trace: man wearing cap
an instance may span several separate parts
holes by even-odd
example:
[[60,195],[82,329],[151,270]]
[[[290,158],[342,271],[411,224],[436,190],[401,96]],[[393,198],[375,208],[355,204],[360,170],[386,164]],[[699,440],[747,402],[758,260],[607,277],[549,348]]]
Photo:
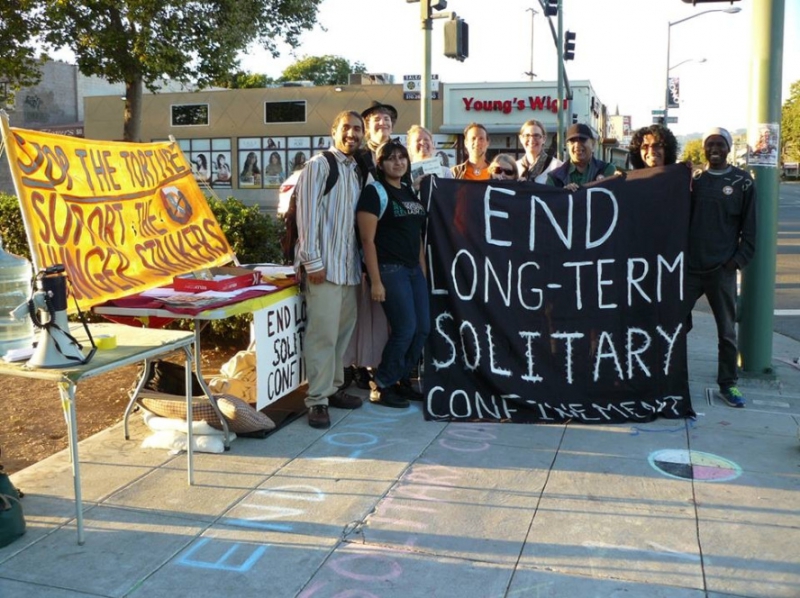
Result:
[[594,146],[594,136],[591,128],[584,124],[574,124],[567,131],[566,138],[568,151],[570,160],[548,174],[547,184],[573,191],[577,190],[581,185],[613,176],[616,172],[614,165],[598,159],[593,156]]
[[368,165],[374,178],[376,175],[376,167],[375,154],[379,147],[390,140],[398,115],[397,111],[393,106],[373,101],[370,107],[361,113],[365,123],[365,139],[367,147],[363,150],[361,157]]
[[718,335],[718,373],[717,380],[722,397],[729,406],[740,408],[745,407],[745,400],[737,386],[737,364],[738,352],[735,326],[736,310],[736,271],[744,267],[754,255],[756,234],[755,189],[751,176],[747,172],[726,163],[732,144],[730,132],[722,128],[713,128],[703,136],[703,146],[707,164],[705,170],[697,169],[693,174],[685,288],[686,299],[691,310],[699,297],[705,294],[716,322]]

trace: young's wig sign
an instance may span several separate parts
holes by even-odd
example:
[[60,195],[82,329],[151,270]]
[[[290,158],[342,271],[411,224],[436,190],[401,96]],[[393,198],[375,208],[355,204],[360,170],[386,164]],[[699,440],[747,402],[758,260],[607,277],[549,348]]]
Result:
[[679,165],[610,178],[573,192],[530,183],[488,181],[478,182],[429,178],[422,194],[429,204],[430,218],[427,232],[432,328],[425,356],[425,417],[436,420],[604,423],[686,417],[693,414],[687,380],[683,283],[689,212],[689,168]]

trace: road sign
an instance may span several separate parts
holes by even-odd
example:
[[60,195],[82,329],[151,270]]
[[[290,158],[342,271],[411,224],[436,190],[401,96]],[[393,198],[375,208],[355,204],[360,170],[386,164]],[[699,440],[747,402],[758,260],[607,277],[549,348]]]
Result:
[[651,114],[654,116],[658,115],[663,116],[664,114],[664,109],[655,109],[651,111]]
[[[653,115],[652,120],[652,124],[662,124],[663,120],[663,110],[661,116]],[[667,124],[676,124],[678,121],[678,116],[667,116]]]

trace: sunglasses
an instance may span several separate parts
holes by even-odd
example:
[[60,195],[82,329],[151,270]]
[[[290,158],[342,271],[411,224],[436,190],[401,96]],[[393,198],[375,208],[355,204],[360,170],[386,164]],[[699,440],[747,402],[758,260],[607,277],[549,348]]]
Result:
[[493,167],[492,172],[496,174],[501,173],[502,173],[508,176],[513,176],[517,174],[517,170],[515,169],[509,169],[498,167]]
[[641,146],[641,150],[642,152],[646,152],[650,150],[657,151],[661,151],[664,149],[664,145],[660,143],[656,143],[652,144],[642,144]]

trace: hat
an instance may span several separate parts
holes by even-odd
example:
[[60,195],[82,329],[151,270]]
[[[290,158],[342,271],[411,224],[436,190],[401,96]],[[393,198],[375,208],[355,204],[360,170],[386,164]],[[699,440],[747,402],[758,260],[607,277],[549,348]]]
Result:
[[583,124],[574,124],[570,126],[566,133],[566,140],[568,141],[574,138],[579,138],[590,139],[594,140],[594,136],[592,131],[587,125]]
[[727,144],[729,151],[732,146],[732,138],[730,134],[725,128],[715,127],[708,130],[704,135],[702,141],[704,146],[706,141],[709,137],[716,135],[723,137]]
[[361,115],[364,120],[367,120],[372,113],[376,111],[381,110],[388,112],[394,124],[397,119],[398,114],[396,109],[392,106],[387,104],[383,104],[377,101],[373,101],[370,107],[362,112]]

